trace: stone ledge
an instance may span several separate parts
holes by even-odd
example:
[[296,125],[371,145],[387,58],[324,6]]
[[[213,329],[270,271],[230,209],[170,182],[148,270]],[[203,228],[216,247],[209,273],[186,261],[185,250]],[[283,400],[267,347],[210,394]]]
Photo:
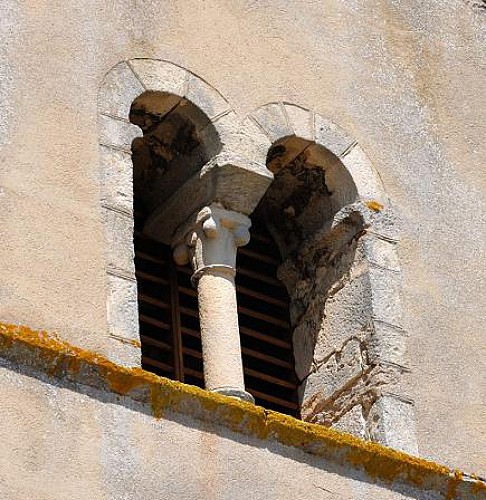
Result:
[[32,330],[26,327],[0,323],[0,356],[22,366],[28,366],[49,376],[125,396],[135,401],[149,405],[155,418],[162,418],[165,412],[180,413],[264,440],[275,440],[284,445],[293,447],[323,458],[344,467],[360,470],[373,482],[398,483],[409,484],[424,490],[430,490],[441,493],[445,498],[486,498],[486,482],[476,476],[469,476],[459,471],[373,443],[364,441],[344,433],[313,424],[309,424],[287,416],[191,386],[163,378],[138,368],[126,368],[111,362],[103,356],[71,345],[46,332]]

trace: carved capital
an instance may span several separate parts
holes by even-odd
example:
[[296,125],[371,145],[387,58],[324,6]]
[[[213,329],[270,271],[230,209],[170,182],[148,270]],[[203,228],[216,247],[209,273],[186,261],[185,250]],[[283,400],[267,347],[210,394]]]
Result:
[[204,207],[198,212],[185,224],[176,231],[172,244],[174,251],[174,260],[179,265],[184,265],[191,262],[194,271],[193,280],[197,280],[204,271],[217,271],[234,276],[236,263],[237,248],[246,245],[250,238],[249,229],[251,225],[250,219],[245,215],[225,209],[215,204]]

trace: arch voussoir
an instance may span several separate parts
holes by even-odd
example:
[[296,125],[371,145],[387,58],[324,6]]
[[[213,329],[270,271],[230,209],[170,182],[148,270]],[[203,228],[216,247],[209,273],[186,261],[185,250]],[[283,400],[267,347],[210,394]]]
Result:
[[295,135],[309,141],[315,141],[314,124],[314,114],[308,109],[289,103],[283,103],[283,106],[288,119],[289,124]]
[[132,59],[127,62],[139,80],[143,85],[145,90],[165,92],[177,95],[182,97],[186,95],[188,87],[189,72],[183,68],[167,61],[151,59]]
[[282,103],[271,103],[257,109],[251,115],[268,137],[272,143],[283,137],[295,134],[290,125]]
[[99,91],[98,103],[100,113],[121,119],[128,120],[131,104],[136,97],[144,92],[145,88],[126,61],[122,61],[116,65],[107,73]]

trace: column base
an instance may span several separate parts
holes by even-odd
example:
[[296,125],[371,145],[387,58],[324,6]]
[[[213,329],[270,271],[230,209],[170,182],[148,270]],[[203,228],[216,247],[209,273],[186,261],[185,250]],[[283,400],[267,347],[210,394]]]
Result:
[[213,392],[231,397],[233,397],[243,401],[249,402],[254,404],[255,402],[254,397],[249,393],[243,390],[229,387],[222,387],[210,391]]

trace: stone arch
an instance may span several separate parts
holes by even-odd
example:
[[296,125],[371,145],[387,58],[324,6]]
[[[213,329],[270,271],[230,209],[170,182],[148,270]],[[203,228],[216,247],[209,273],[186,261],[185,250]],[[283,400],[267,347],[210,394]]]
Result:
[[253,136],[253,142],[260,144],[259,153],[254,159],[257,163],[266,164],[266,157],[268,150],[273,143],[287,136],[296,136],[324,147],[340,159],[353,179],[360,201],[373,200],[378,201],[383,204],[388,203],[384,188],[378,174],[362,149],[352,137],[338,125],[323,116],[305,108],[290,103],[280,102],[265,105],[257,109],[242,123],[242,128],[246,128],[250,122],[259,129],[260,133]]
[[[147,91],[162,92],[185,98],[193,103],[210,119],[223,141],[231,127],[236,128],[237,124],[236,115],[227,101],[219,92],[201,78],[186,69],[167,61],[151,59],[134,59],[118,63],[106,74],[99,92],[99,114],[107,118],[112,118],[129,123],[129,116],[131,105],[135,98]],[[123,149],[130,145],[125,139],[130,139],[129,129],[136,135],[140,133],[137,127],[120,128],[119,134],[108,136],[102,134],[101,141],[106,140],[108,145],[113,145]],[[230,115],[226,120],[220,120],[225,115]],[[112,131],[115,125],[106,132]]]
[[100,203],[106,240],[107,308],[108,333],[111,340],[110,357],[118,363],[130,366],[140,366],[140,342],[138,328],[137,293],[134,264],[133,233],[133,194],[131,146],[134,139],[142,137],[142,130],[130,121],[130,111],[133,103],[139,96],[149,93],[165,94],[184,99],[193,104],[207,117],[218,136],[221,145],[218,155],[211,161],[228,162],[233,158],[232,146],[237,146],[241,139],[235,140],[232,136],[237,129],[237,116],[225,98],[205,81],[186,69],[167,61],[151,59],[133,59],[118,63],[106,74],[98,95],[98,111],[100,162]]
[[[360,253],[367,270],[367,296],[369,300],[370,329],[366,342],[366,369],[355,375],[357,397],[373,392],[374,396],[367,412],[365,426],[366,435],[391,446],[413,452],[415,448],[412,406],[404,391],[406,374],[405,347],[406,334],[401,325],[400,286],[400,270],[396,250],[398,232],[396,220],[377,173],[359,145],[334,123],[311,111],[288,103],[272,103],[262,107],[241,121],[226,100],[213,88],[191,72],[167,61],[148,59],[135,59],[118,63],[107,73],[99,93],[99,138],[101,165],[100,201],[107,242],[106,260],[108,333],[113,341],[110,357],[119,363],[131,366],[140,366],[140,344],[138,332],[137,291],[133,260],[133,198],[131,144],[134,139],[141,136],[141,130],[130,122],[129,115],[132,102],[144,92],[165,93],[185,98],[205,113],[217,133],[221,146],[219,152],[201,171],[206,176],[208,190],[224,197],[226,208],[249,215],[255,206],[247,197],[257,200],[264,192],[272,176],[266,166],[268,152],[274,143],[289,137],[298,137],[321,146],[332,153],[344,166],[356,189],[356,199],[340,208],[334,215],[330,230],[355,216],[366,225],[366,231],[360,239]],[[347,422],[354,406],[344,408],[339,418],[344,429],[353,431],[354,420]],[[344,344],[327,358],[342,365],[348,354]],[[308,401],[311,407],[322,407],[323,402],[318,397]],[[237,190],[240,184],[246,188]],[[259,182],[253,180],[256,174]]]
[[[309,339],[309,332],[296,320],[294,334],[294,346],[299,377],[302,381],[301,398],[303,417],[308,420],[328,424],[412,453],[416,452],[413,403],[408,393],[406,379],[409,372],[406,351],[407,334],[402,327],[402,314],[400,296],[400,266],[397,251],[399,236],[398,222],[379,176],[363,150],[343,129],[328,119],[312,111],[289,103],[279,102],[265,105],[257,109],[241,125],[248,130],[257,130],[252,139],[259,147],[258,154],[251,158],[257,163],[266,164],[271,147],[284,142],[291,157],[297,157],[303,144],[317,144],[332,153],[342,167],[342,171],[325,179],[331,190],[338,198],[343,171],[348,174],[355,189],[355,199],[342,199],[324,236],[320,240],[327,243],[342,232],[337,229],[353,217],[360,222],[362,231],[356,238],[357,242],[355,256],[343,279],[326,288],[330,302],[335,303],[340,294],[344,308],[352,309],[352,302],[362,301],[356,311],[369,317],[367,327],[359,333],[350,333],[346,338],[339,335],[341,342],[318,351],[316,338]],[[350,315],[334,311],[330,308],[321,312],[313,326],[317,330],[327,323],[327,329],[349,331]],[[296,289],[295,275],[289,286]],[[353,282],[361,284],[353,292]],[[300,310],[294,316],[305,317]],[[313,285],[314,294],[320,288]],[[364,400],[366,407],[360,406]]]

